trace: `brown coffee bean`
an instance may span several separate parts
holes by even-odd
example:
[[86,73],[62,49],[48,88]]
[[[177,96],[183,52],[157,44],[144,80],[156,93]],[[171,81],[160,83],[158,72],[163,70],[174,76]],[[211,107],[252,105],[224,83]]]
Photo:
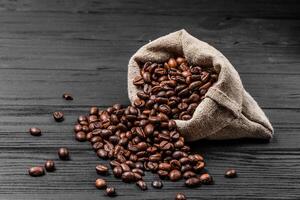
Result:
[[122,176],[123,171],[121,167],[119,166],[117,166],[113,168],[113,172],[114,176],[118,178]]
[[191,178],[190,178],[185,181],[185,185],[188,187],[196,187],[201,185],[201,182],[199,178],[193,177]]
[[208,185],[213,184],[213,179],[211,175],[207,173],[203,173],[205,174],[202,174],[199,178],[202,184],[204,184]]
[[109,196],[116,196],[116,193],[115,188],[111,187],[107,187],[106,190],[106,195]]
[[205,163],[201,161],[200,161],[194,166],[194,170],[197,171],[202,171],[200,170],[204,169],[205,165]]
[[29,129],[30,134],[33,136],[40,136],[41,134],[41,129],[34,127],[33,127]]
[[59,148],[58,153],[59,158],[62,160],[69,160],[69,150],[66,148]]
[[171,170],[171,165],[168,163],[161,163],[160,162],[159,167],[160,170],[169,171]]
[[136,76],[133,81],[133,84],[137,86],[142,86],[144,83],[143,77],[139,76]]
[[74,127],[74,132],[77,132],[82,131],[82,126],[80,124],[76,124]]
[[121,177],[123,182],[129,183],[135,181],[136,179],[135,178],[135,174],[132,172],[126,171],[128,172],[124,172]]
[[53,118],[56,120],[54,121],[60,122],[64,120],[64,116],[63,112],[57,111],[53,113]]
[[186,198],[184,194],[182,193],[177,193],[175,199],[176,200],[186,200]]
[[61,96],[66,100],[73,100],[73,98],[71,94],[66,92],[67,93],[65,93]]
[[97,168],[95,168],[97,173],[102,175],[106,175],[107,174],[109,170],[108,167],[102,164],[100,164],[95,167]]
[[158,170],[157,173],[161,179],[164,179],[168,177],[169,173],[168,171],[160,170]]
[[175,59],[173,58],[171,58],[167,61],[169,62],[167,63],[170,68],[176,68],[177,67],[177,63]]
[[107,186],[107,184],[105,180],[100,178],[98,178],[97,180],[96,178],[95,184],[96,188],[101,189],[105,189]]
[[196,175],[197,174],[192,171],[186,171],[185,173],[184,171],[183,177],[184,179],[188,179],[192,177],[195,177]]
[[147,124],[144,129],[144,132],[146,136],[149,136],[153,134],[154,130],[154,126],[151,124]]
[[99,111],[97,107],[91,107],[90,110],[90,115],[98,115]]
[[152,187],[157,189],[161,189],[163,187],[163,183],[159,180],[154,180],[152,183]]
[[75,135],[75,138],[76,140],[81,142],[86,141],[86,133],[82,131],[79,131],[81,132],[77,132]]
[[181,172],[179,170],[175,169],[173,170],[169,173],[169,179],[172,181],[176,181],[180,179],[181,179]]
[[43,176],[45,173],[43,167],[38,166],[36,167],[31,167],[28,171],[29,175],[34,177]]
[[236,170],[232,169],[228,169],[225,173],[225,177],[228,178],[233,178],[237,177],[237,173]]
[[120,166],[121,166],[123,172],[127,172],[131,171],[129,166],[127,164],[123,163],[122,162]]
[[55,164],[53,160],[47,160],[44,165],[45,169],[47,170],[45,171],[52,172],[55,170]]
[[148,188],[147,189],[147,184],[142,180],[140,180],[136,182],[136,185],[142,190],[147,190]]

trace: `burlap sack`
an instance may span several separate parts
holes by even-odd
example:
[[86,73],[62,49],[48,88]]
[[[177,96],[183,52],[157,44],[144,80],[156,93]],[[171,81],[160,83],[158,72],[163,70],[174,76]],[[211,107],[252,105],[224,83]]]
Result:
[[268,119],[256,102],[245,90],[240,79],[239,75],[232,65],[223,54],[208,44],[195,38],[184,30],[180,30],[157,39],[143,46],[131,57],[128,67],[128,93],[130,101],[133,102],[136,97],[138,89],[132,82],[133,78],[141,72],[137,63],[144,63],[148,61],[163,63],[175,55],[181,55],[185,57],[190,64],[196,65],[212,65],[219,74],[218,80],[207,92],[203,101],[198,106],[193,115],[192,119],[187,121],[181,120],[176,120],[177,125],[187,141],[193,141],[204,138],[216,140],[244,138],[257,138],[268,139],[272,138],[273,133],[273,129]]

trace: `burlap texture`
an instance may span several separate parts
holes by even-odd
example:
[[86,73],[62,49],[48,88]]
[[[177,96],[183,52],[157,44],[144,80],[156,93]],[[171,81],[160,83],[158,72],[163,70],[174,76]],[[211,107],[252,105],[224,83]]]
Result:
[[162,63],[166,61],[171,57],[178,55],[184,56],[190,64],[197,65],[212,65],[219,74],[218,80],[207,92],[203,101],[198,106],[193,115],[192,119],[186,121],[182,120],[175,120],[179,130],[184,136],[187,141],[193,141],[205,138],[216,140],[244,138],[257,138],[268,139],[272,138],[273,132],[273,128],[268,119],[256,102],[245,90],[243,86],[238,73],[224,55],[208,44],[192,36],[184,30],[180,30],[157,39],[143,46],[131,57],[128,67],[128,92],[129,98],[132,104],[138,91],[137,87],[133,85],[132,81],[136,75],[139,75],[140,71],[138,63],[144,63],[148,61]]

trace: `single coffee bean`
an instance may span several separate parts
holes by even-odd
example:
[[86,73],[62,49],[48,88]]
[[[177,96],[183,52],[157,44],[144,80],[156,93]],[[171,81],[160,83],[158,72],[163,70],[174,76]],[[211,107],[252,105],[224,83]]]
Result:
[[66,148],[59,148],[58,153],[59,158],[62,160],[68,160],[69,158],[69,150]]
[[236,170],[232,169],[228,169],[225,173],[225,177],[228,178],[233,178],[237,177],[237,173]]
[[31,167],[28,171],[29,175],[34,177],[43,176],[45,173],[43,167],[38,166],[36,167]]
[[108,167],[102,164],[100,164],[96,166],[96,171],[98,174],[105,175],[107,174],[109,170]]
[[86,133],[82,131],[79,131],[81,132],[77,132],[75,135],[75,138],[76,140],[81,142],[86,141]]
[[64,120],[64,116],[63,112],[57,111],[53,113],[53,118],[54,116],[55,121],[60,122]]
[[136,182],[136,185],[142,190],[147,190],[147,184],[142,180],[140,180]]
[[186,200],[186,198],[184,194],[182,193],[177,193],[175,199],[176,200]]
[[29,129],[30,134],[33,136],[40,136],[41,134],[41,129],[34,127],[33,127]]
[[207,173],[203,173],[205,174],[202,174],[199,178],[202,184],[204,184],[208,185],[213,184],[213,179],[211,175]]
[[186,171],[183,175],[184,180],[185,179],[188,179],[192,177],[195,177],[196,175],[197,174],[192,171]]
[[98,113],[99,111],[97,107],[91,107],[90,110],[90,115],[98,115]]
[[181,179],[181,172],[179,170],[175,169],[173,170],[169,173],[169,177],[171,181],[176,181],[180,179]]
[[159,180],[154,180],[152,183],[152,187],[157,189],[161,189],[163,187],[163,183]]
[[97,180],[96,178],[95,184],[96,188],[101,189],[105,189],[107,186],[107,184],[105,180],[100,178],[98,178]]
[[74,127],[74,131],[75,133],[81,131],[82,131],[83,127],[79,124],[76,124]]
[[199,178],[193,177],[191,178],[190,178],[185,181],[185,185],[188,187],[196,187],[201,185],[201,182]]
[[71,94],[66,92],[67,93],[65,93],[61,96],[66,100],[73,100],[73,98]]
[[121,167],[119,166],[117,166],[113,168],[113,172],[114,176],[118,178],[122,176],[123,171]]
[[106,190],[106,195],[109,196],[115,196],[116,194],[115,188],[111,187],[107,187]]
[[128,183],[135,181],[135,176],[133,172],[124,172],[121,177],[123,182]]
[[45,169],[47,170],[45,171],[52,172],[55,170],[55,164],[53,160],[47,160],[44,165]]

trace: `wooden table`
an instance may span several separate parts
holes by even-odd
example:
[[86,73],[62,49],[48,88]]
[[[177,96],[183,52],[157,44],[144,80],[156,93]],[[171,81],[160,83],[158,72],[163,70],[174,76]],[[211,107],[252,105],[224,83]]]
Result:
[[[221,51],[232,63],[240,74],[245,87],[257,101],[270,119],[275,129],[275,138],[269,143],[253,140],[243,140],[219,142],[200,141],[192,144],[193,150],[203,153],[206,158],[208,168],[215,180],[215,185],[189,189],[183,186],[182,181],[176,183],[165,181],[163,190],[151,189],[143,193],[133,184],[125,184],[111,176],[107,177],[109,184],[115,186],[119,195],[114,199],[174,199],[176,192],[184,192],[189,199],[300,199],[300,55],[300,5],[296,0],[282,1],[244,1],[226,0],[214,2],[206,0],[183,1],[175,0],[172,5],[169,1],[114,0],[102,1],[58,0],[60,1],[16,0],[14,1],[0,1],[0,163],[0,199],[26,199],[30,200],[53,199],[110,199],[94,187],[94,181],[97,177],[94,167],[98,163],[105,162],[98,159],[88,143],[79,143],[74,140],[72,129],[77,116],[87,112],[90,106],[106,107],[114,103],[129,104],[126,89],[127,64],[130,57],[139,47],[160,36],[184,28],[196,37],[209,43]],[[55,159],[57,164],[57,171],[35,179],[27,175],[28,166],[42,165],[46,159]],[[58,161],[56,151],[62,145],[70,148],[72,161]],[[66,119],[63,123],[54,123],[51,113],[57,110],[65,111]],[[238,170],[239,177],[231,180],[223,178],[224,170],[232,167]],[[33,126],[39,126],[44,132],[40,138],[31,136],[26,131]],[[71,92],[75,99],[69,103],[60,97],[65,90]],[[148,183],[155,177],[148,173],[145,179]]]

